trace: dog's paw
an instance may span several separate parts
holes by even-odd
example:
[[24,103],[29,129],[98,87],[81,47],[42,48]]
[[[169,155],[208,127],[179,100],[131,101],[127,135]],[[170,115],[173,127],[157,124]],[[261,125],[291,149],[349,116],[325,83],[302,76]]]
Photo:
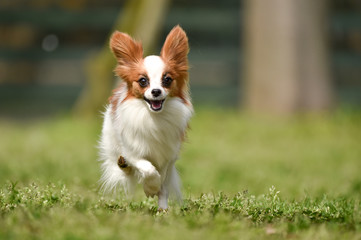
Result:
[[164,208],[166,209],[158,207],[157,212],[161,214],[165,214],[169,212],[169,208]]
[[135,166],[138,171],[140,181],[143,181],[143,179],[159,174],[155,167],[148,161],[146,160],[140,160],[136,162]]
[[143,187],[145,193],[147,197],[153,197],[157,195],[158,195],[159,192],[161,187],[161,178],[158,172],[157,171],[152,174],[144,178]]
[[158,171],[157,170],[149,161],[145,160],[139,160],[135,165],[138,171],[138,173],[139,181],[143,183],[143,188],[145,193],[147,197],[153,197],[159,193],[161,186],[161,177]]

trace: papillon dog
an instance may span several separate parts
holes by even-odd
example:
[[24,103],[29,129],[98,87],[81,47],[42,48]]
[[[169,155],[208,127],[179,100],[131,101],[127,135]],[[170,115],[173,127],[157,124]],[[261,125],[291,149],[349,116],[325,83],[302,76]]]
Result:
[[137,183],[142,183],[145,194],[149,197],[158,196],[158,209],[167,209],[169,192],[173,192],[178,200],[181,200],[180,180],[175,165],[180,149],[188,128],[188,123],[193,113],[188,84],[188,61],[187,57],[189,50],[187,35],[180,26],[175,26],[167,36],[159,56],[152,55],[143,58],[143,49],[141,43],[132,39],[127,33],[114,32],[110,40],[110,47],[118,63],[114,73],[123,80],[109,99],[109,103],[104,114],[104,119],[100,143],[100,156],[102,163],[102,188],[106,191],[112,191],[121,188],[130,194]]

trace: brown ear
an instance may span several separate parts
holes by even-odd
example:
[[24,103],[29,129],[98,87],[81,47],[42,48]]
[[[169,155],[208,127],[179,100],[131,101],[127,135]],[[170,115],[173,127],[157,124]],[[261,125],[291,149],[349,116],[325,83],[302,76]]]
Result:
[[188,68],[188,63],[187,56],[189,51],[188,40],[187,36],[183,29],[178,25],[171,30],[166,39],[161,51],[161,56],[166,62],[170,62],[177,65],[183,69],[180,70],[187,70]]
[[134,40],[127,34],[119,32],[120,31],[115,31],[111,37],[110,42],[110,47],[116,58],[119,64],[124,65],[122,64],[127,64],[138,63],[143,57],[143,49],[141,43]]

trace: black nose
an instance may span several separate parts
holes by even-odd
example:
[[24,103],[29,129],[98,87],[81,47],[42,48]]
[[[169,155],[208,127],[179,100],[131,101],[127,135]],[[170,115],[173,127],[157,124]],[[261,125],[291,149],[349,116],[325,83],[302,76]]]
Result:
[[161,90],[159,89],[152,89],[151,94],[155,97],[159,97],[157,96],[161,95]]

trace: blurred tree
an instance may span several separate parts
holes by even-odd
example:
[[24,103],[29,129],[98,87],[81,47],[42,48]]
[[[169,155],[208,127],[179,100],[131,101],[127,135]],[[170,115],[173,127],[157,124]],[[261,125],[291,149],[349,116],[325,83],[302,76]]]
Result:
[[[76,116],[87,117],[92,117],[99,114],[100,111],[104,110],[104,106],[114,84],[114,77],[113,70],[116,66],[116,62],[109,48],[108,42],[107,41],[102,50],[96,55],[89,58],[89,61],[86,66],[87,78],[87,83],[82,93],[74,106],[73,111]],[[169,0],[154,0],[150,1],[146,0],[128,0],[124,8],[114,26],[113,31],[118,30],[129,34],[137,39],[141,39],[146,56],[149,52],[154,46],[162,26],[163,19],[168,8]]]
[[246,0],[245,5],[245,58],[244,79],[245,107],[252,112],[287,115],[298,112],[305,112],[327,110],[332,106],[332,94],[327,38],[327,13],[328,7],[327,0],[267,0]]

